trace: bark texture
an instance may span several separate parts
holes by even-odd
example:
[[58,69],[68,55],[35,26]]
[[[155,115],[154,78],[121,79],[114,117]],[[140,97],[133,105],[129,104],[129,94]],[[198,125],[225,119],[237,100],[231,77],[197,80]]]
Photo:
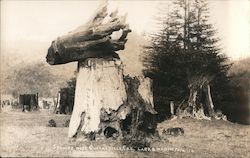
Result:
[[127,116],[126,119],[121,121],[122,128],[123,132],[123,137],[122,141],[124,145],[134,148],[136,150],[140,148],[149,147],[150,145],[150,141],[155,134],[157,133],[156,128],[157,128],[157,124],[154,116],[157,112],[154,110],[153,106],[152,83],[152,81],[148,78],[140,77],[136,77],[132,78],[128,76],[124,77],[124,81],[126,85],[127,96],[128,98],[126,103],[124,104],[126,105],[130,108],[130,112]]
[[123,80],[123,75],[121,67],[121,62],[118,60],[109,60],[99,59],[93,58],[95,59],[89,59],[83,62],[79,62],[79,71],[77,75],[76,89],[75,94],[75,102],[73,111],[69,127],[69,131],[68,136],[73,137],[79,130],[86,134],[92,132],[97,132],[99,129],[100,119],[101,115],[101,111],[105,111],[109,114],[114,110],[116,111],[123,104],[127,98],[125,87]]
[[[79,70],[77,78],[74,109],[71,117],[68,136],[73,137],[81,133],[87,135],[93,133],[98,133],[110,135],[106,129],[110,129],[115,130],[114,134],[122,135],[122,121],[132,115],[133,121],[127,122],[130,130],[137,130],[143,121],[144,113],[157,114],[153,107],[152,81],[149,78],[137,77],[132,78],[128,76],[124,77],[121,61],[116,59],[109,59],[111,60],[94,58],[93,59],[89,59],[84,62],[79,63]],[[140,114],[135,117],[135,113]],[[147,122],[151,122],[148,119]],[[145,127],[146,130],[149,127]]]

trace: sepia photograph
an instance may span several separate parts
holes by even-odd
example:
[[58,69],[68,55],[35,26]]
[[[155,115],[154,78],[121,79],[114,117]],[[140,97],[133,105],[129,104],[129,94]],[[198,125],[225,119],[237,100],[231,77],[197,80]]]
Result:
[[0,157],[160,157],[179,158],[183,157],[212,158],[231,158],[235,157],[244,158],[250,157],[250,0],[0,0],[0,32]]

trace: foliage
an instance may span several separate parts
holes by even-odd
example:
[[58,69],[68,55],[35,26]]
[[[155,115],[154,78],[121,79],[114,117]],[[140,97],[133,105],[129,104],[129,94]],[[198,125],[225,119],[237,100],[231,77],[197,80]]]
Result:
[[151,45],[146,47],[143,62],[146,68],[144,72],[147,76],[151,77],[154,81],[154,97],[156,104],[156,110],[166,109],[166,105],[167,101],[172,100],[179,102],[188,96],[189,90],[188,85],[191,80],[197,76],[210,76],[211,80],[212,93],[215,88],[216,92],[212,94],[215,99],[217,104],[220,105],[221,98],[216,98],[216,94],[224,94],[220,92],[225,89],[228,80],[227,73],[230,65],[226,64],[225,63],[228,58],[220,54],[220,50],[217,43],[220,40],[215,36],[216,32],[212,25],[209,22],[209,11],[206,0],[177,0],[172,3],[173,10],[172,8],[165,16],[163,20],[163,25],[161,30],[151,36]]
[[51,97],[56,96],[59,89],[61,87],[65,85],[65,81],[59,76],[54,74],[48,66],[42,63],[35,63],[33,64],[21,65],[16,67],[13,71],[8,73],[3,80],[5,93],[14,94],[12,95],[17,96],[18,94],[33,93],[39,93],[39,97]]

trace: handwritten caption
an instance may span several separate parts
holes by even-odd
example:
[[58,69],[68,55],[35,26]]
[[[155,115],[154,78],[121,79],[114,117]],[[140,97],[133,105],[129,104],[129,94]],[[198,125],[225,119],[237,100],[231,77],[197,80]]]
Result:
[[115,147],[109,146],[95,146],[91,145],[87,146],[82,146],[78,147],[74,146],[70,146],[66,147],[54,145],[53,148],[56,150],[70,150],[87,151],[128,151],[133,152],[137,151],[146,152],[175,152],[188,153],[192,153],[195,151],[188,149],[175,148],[169,147],[151,147],[137,148],[137,150],[133,149],[135,148],[124,146]]

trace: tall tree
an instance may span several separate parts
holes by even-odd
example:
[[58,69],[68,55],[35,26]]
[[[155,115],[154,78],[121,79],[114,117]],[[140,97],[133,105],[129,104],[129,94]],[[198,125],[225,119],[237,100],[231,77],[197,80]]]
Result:
[[[145,47],[145,54],[143,57],[143,63],[145,68],[145,75],[151,77],[154,81],[153,91],[154,97],[155,107],[158,112],[164,116],[167,112],[168,108],[164,105],[168,104],[168,100],[180,100],[186,92],[183,88],[186,85],[182,82],[182,78],[185,78],[185,74],[177,68],[178,65],[175,59],[177,54],[180,54],[181,50],[180,49],[180,40],[177,40],[179,32],[180,23],[175,20],[171,15],[167,7],[166,16],[162,17],[157,17],[158,23],[160,27],[160,31],[155,33],[151,34],[151,44]],[[160,13],[164,12],[162,9]]]
[[[156,100],[160,100],[159,103],[163,102],[162,99],[168,99],[182,101],[177,110],[178,115],[185,116],[199,117],[204,118],[204,111],[208,116],[213,117],[214,115],[214,108],[210,85],[214,83],[214,78],[219,78],[221,81],[226,80],[226,73],[229,67],[224,63],[227,58],[219,54],[220,50],[217,45],[218,40],[215,36],[216,32],[213,27],[209,22],[209,11],[207,2],[204,0],[178,0],[173,2],[173,8],[166,16],[162,30],[158,33],[153,35],[151,46],[146,49],[146,56],[143,61],[144,61],[146,69],[146,74],[154,79]],[[163,88],[166,92],[162,91]]]

